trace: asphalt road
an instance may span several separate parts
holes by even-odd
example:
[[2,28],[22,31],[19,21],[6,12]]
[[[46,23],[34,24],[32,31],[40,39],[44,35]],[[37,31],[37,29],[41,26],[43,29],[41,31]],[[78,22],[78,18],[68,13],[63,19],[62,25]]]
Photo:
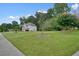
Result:
[[21,52],[14,46],[11,44],[0,32],[0,56],[23,56],[25,55]]
[[71,56],[79,56],[79,51],[78,51]]

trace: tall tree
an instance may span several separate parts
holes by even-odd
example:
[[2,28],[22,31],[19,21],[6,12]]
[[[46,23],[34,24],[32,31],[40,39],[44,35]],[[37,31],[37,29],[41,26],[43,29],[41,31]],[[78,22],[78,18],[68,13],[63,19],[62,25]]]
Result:
[[58,16],[58,23],[61,27],[62,25],[62,28],[66,30],[67,29],[73,28],[78,26],[76,26],[78,20],[77,19],[75,15],[73,15],[64,13]]
[[17,31],[19,29],[19,25],[18,22],[14,21],[12,21],[12,29],[13,27],[14,31]]
[[[47,13],[38,12],[37,11],[35,15],[36,17],[36,21],[38,25],[38,26],[39,31],[41,27],[45,20],[46,22],[47,18]],[[42,30],[42,29],[41,28],[41,30]]]
[[67,3],[55,3],[53,10],[54,12],[55,17],[57,14],[60,14],[64,12],[68,12],[67,13],[71,10]]
[[8,23],[7,26],[8,29],[12,29],[12,24],[10,23]]
[[7,24],[6,23],[2,23],[1,26],[1,30],[2,32],[7,31],[8,31]]
[[47,10],[47,18],[52,18],[53,14],[54,16],[54,12],[53,8],[51,8]]
[[35,17],[34,16],[30,16],[25,20],[25,24],[26,23],[30,22],[35,24]]
[[24,16],[19,18],[20,22],[21,25],[25,23],[26,18]]

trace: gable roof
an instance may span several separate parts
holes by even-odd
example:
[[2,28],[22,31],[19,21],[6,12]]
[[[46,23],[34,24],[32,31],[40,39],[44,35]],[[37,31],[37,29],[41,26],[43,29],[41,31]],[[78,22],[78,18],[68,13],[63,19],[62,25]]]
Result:
[[37,26],[35,24],[31,23],[26,23],[23,25],[30,26]]

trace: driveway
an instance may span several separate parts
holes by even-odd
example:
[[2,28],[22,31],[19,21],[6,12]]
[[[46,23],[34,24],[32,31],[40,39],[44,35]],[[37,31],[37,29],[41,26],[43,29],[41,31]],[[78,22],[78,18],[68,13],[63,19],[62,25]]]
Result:
[[17,48],[10,43],[0,32],[0,56],[24,56],[24,54],[20,52]]

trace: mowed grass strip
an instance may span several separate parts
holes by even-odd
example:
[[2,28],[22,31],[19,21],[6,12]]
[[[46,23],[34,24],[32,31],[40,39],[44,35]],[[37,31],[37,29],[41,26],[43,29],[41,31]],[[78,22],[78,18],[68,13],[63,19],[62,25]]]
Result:
[[79,31],[67,32],[63,32],[59,31],[61,32],[57,31],[49,31],[45,32],[46,31],[42,32],[17,32],[19,33],[11,32],[7,32],[2,34],[15,46],[22,52],[26,55],[29,56],[69,56],[73,54],[74,53],[79,50]]

